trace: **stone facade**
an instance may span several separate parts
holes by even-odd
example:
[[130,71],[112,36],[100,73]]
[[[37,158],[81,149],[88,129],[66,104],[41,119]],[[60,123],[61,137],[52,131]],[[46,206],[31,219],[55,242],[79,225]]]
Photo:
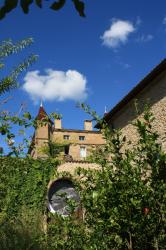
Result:
[[77,168],[82,168],[87,170],[90,169],[97,170],[99,169],[99,165],[98,165],[95,163],[81,162],[81,161],[79,162],[68,162],[64,163],[58,167],[57,172],[58,170],[58,174],[60,174],[64,172],[68,172],[72,175],[74,175],[75,172]]
[[[90,156],[92,150],[96,148],[97,146],[105,144],[104,143],[104,141],[102,137],[101,132],[95,131],[78,130],[58,129],[54,129],[52,136],[52,141],[57,142],[61,142],[69,144],[68,154],[75,160],[77,161],[79,160],[83,160],[87,157]],[[86,155],[85,157],[81,156],[81,155],[81,147],[83,151],[82,154],[84,153]]]
[[[162,143],[163,149],[166,150],[166,91],[166,60],[164,60],[148,75],[119,103],[107,114],[104,118],[107,122],[111,128],[120,128],[123,134],[127,136],[127,139],[135,143],[138,138],[137,133],[135,127],[131,123],[135,121],[136,118],[141,118],[146,103],[148,103],[155,117],[155,120],[153,124],[154,129],[158,132],[160,136],[160,140]],[[135,106],[135,101],[137,101],[139,110],[140,111],[140,115],[137,114]]]
[[[92,125],[92,121],[86,120],[84,123],[84,129],[82,130],[70,129],[66,129],[62,128],[62,123],[61,119],[55,119],[54,124],[50,122],[46,125],[38,127],[35,132],[33,142],[34,142],[34,146],[32,150],[31,149],[31,154],[34,158],[43,157],[41,158],[47,157],[43,152],[42,148],[46,146],[49,140],[56,143],[65,145],[64,149],[64,153],[61,154],[64,155],[64,159],[74,162],[75,161],[86,161],[86,159],[96,147],[97,147],[104,144],[105,142],[100,131],[93,131]],[[37,118],[41,119],[44,115],[46,116],[47,115],[43,107],[40,107],[39,112]]]

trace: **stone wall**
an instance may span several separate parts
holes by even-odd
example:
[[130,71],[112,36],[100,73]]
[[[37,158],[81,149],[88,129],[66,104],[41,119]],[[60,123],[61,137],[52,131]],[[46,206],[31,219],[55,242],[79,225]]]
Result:
[[134,144],[137,140],[138,136],[136,132],[136,130],[131,123],[137,118],[141,118],[144,106],[144,105],[148,102],[155,117],[155,120],[153,124],[154,129],[160,134],[160,140],[162,141],[163,149],[166,150],[166,141],[164,138],[166,135],[166,71],[165,71],[161,74],[150,83],[139,93],[134,97],[136,98],[138,102],[138,106],[141,111],[141,113],[138,117],[135,107],[135,100],[133,99],[116,113],[111,119],[110,124],[109,122],[110,127],[116,128],[120,128],[122,129],[122,133],[127,136],[127,139],[132,141]]
[[75,175],[74,174],[77,168],[90,169],[98,170],[100,168],[98,164],[94,163],[80,162],[68,162],[64,163],[57,167],[59,168],[57,170],[59,174],[65,172],[67,172],[71,174],[71,175]]
[[[96,147],[104,144],[105,142],[103,138],[101,133],[96,131],[85,131],[69,130],[65,130],[61,129],[63,130],[54,131],[52,137],[52,141],[57,142],[61,142],[69,144],[69,155],[71,155],[72,156],[74,160],[81,160],[80,153],[80,147],[84,146],[86,149],[86,155],[87,157],[91,154],[92,150],[96,148]],[[71,138],[68,140],[64,140],[64,135],[67,135]],[[85,138],[85,140],[79,140],[79,136],[84,136]]]

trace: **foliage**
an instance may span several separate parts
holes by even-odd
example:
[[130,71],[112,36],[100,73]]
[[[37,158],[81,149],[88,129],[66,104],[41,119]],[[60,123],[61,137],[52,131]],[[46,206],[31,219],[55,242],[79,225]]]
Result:
[[54,158],[56,158],[62,154],[60,153],[64,153],[65,147],[69,146],[69,143],[59,142],[52,142],[50,139],[46,144],[46,145],[41,148],[41,151],[49,157]]
[[[30,125],[32,125],[30,121],[31,119],[29,112],[23,113],[23,105],[21,105],[20,110],[14,114],[6,110],[5,109],[5,104],[9,101],[10,97],[3,99],[4,94],[8,93],[11,89],[19,87],[18,78],[19,74],[30,67],[29,66],[37,60],[37,56],[33,54],[30,55],[10,72],[9,71],[8,75],[0,79],[0,98],[1,96],[0,103],[0,136],[4,136],[7,143],[9,147],[11,152],[12,152],[16,155],[18,155],[20,151],[23,151],[23,144],[28,142],[24,135],[24,143],[19,144],[17,148],[14,144],[14,139],[15,135],[13,133],[13,125],[16,126],[16,125],[20,126],[18,133],[20,135],[25,133],[22,127],[26,128]],[[5,60],[6,58],[21,51],[32,44],[34,39],[28,38],[15,43],[11,40],[3,41],[0,45],[0,70],[6,69],[6,65]],[[1,148],[1,155],[3,152],[3,148]]]
[[[33,54],[28,57],[16,67],[11,71],[9,75],[0,80],[0,95],[1,95],[6,92],[13,88],[18,87],[18,84],[17,79],[20,73],[25,70],[33,63],[37,60],[37,56]],[[19,52],[29,46],[33,43],[33,39],[32,38],[28,38],[20,41],[14,44],[12,41],[13,40],[9,40],[3,41],[0,45],[0,69],[2,69],[5,67],[4,60],[7,57],[11,56],[11,55]]]
[[[44,0],[19,0],[5,0],[4,3],[4,4],[0,9],[0,20],[4,18],[6,15],[6,14],[10,12],[17,7],[18,4],[20,4],[20,6],[25,14],[28,14],[30,5],[33,4],[35,4],[37,7],[42,8],[42,7]],[[85,8],[84,4],[85,5],[83,1],[79,0],[72,0],[73,3],[76,10],[79,14],[81,17],[85,17],[84,8]],[[50,6],[51,9],[55,11],[57,11],[64,7],[65,3],[66,5],[66,0],[55,0]]]
[[[64,217],[54,214],[47,213],[47,232],[45,235],[40,226],[34,226],[42,224],[42,217],[34,223],[37,214],[43,215],[43,222],[46,208],[45,199],[48,182],[54,171],[55,162],[27,159],[2,158],[0,178],[1,188],[1,222],[8,218],[9,228],[9,232],[5,229],[1,230],[1,235],[3,235],[3,244],[11,244],[10,240],[6,236],[13,229],[15,238],[12,248],[15,244],[17,249],[22,249],[17,246],[23,243],[19,241],[17,236],[22,233],[25,243],[23,249],[27,249],[25,244],[31,249],[78,249],[82,250],[135,249],[148,250],[159,249],[164,250],[166,241],[166,197],[165,193],[166,187],[166,155],[162,150],[158,135],[153,129],[153,124],[154,118],[150,111],[146,108],[143,118],[138,120],[132,125],[136,127],[139,135],[137,144],[128,144],[127,138],[122,135],[120,131],[110,130],[104,122],[100,120],[102,127],[103,134],[106,140],[106,144],[93,155],[92,161],[100,165],[99,170],[94,170],[78,169],[74,179],[75,188],[79,192],[83,209],[83,220],[75,215]],[[21,221],[20,229],[16,227],[14,231],[12,224],[15,219]],[[94,118],[99,121],[95,113],[90,111],[89,107],[85,106],[87,112],[93,114]],[[31,246],[28,244],[31,240]]]
[[[32,115],[28,112],[22,112],[22,114],[20,117],[16,113],[14,116],[11,112],[7,111],[3,111],[1,112],[0,113],[0,135],[2,135],[7,143],[9,148],[9,152],[8,154],[9,156],[14,154],[16,156],[25,155],[25,149],[30,148],[32,140],[32,139],[27,137],[26,135],[26,131],[28,128],[32,128],[32,127],[36,129],[41,126],[45,126],[46,124],[50,123],[50,119],[54,118],[59,118],[59,114],[52,113],[48,116],[44,117],[41,121],[31,116]],[[20,142],[17,145],[14,140],[16,136],[22,136],[22,141],[20,138]],[[13,132],[13,126],[17,126],[18,129],[17,134]]]
[[[42,237],[45,237],[44,231],[43,227],[45,222],[43,221],[44,215],[47,210],[47,187],[50,180],[54,176],[58,162],[57,160],[34,160],[30,158],[24,158],[22,159],[14,157],[1,157],[0,160],[0,220],[1,227],[0,232],[1,249],[41,249]],[[37,242],[40,238],[40,247],[38,242]]]
[[[0,249],[3,250],[29,250],[27,249],[34,250],[39,250],[44,249],[44,245],[42,245],[42,241],[40,239],[40,243],[38,242],[38,238],[40,238],[42,234],[41,230],[39,230],[36,226],[36,224],[33,228],[31,224],[31,228],[27,228],[27,223],[26,226],[22,224],[23,223],[19,220],[15,220],[14,222],[8,221],[1,225],[0,232],[0,236],[1,244]],[[40,237],[39,235],[40,233]]]
[[1,209],[0,218],[1,221],[5,220],[7,217],[12,218],[16,217],[21,213],[21,209],[24,207],[27,209],[37,210],[42,213],[46,210],[46,206],[45,201],[46,203],[47,186],[51,178],[55,172],[58,161],[56,160],[39,160],[41,159],[36,160],[29,158],[4,157],[1,157],[0,160],[1,164],[0,165],[0,172],[1,170],[0,179],[1,186],[0,205]]
[[[29,127],[36,127],[46,123],[52,118],[56,116],[53,112],[49,117],[45,117],[41,122],[32,117],[30,113],[25,111],[23,104],[17,113],[12,113],[5,109],[5,104],[9,101],[10,97],[3,99],[4,94],[9,92],[10,90],[19,86],[18,77],[21,73],[29,68],[29,66],[37,60],[37,56],[33,54],[28,56],[25,60],[8,73],[8,75],[0,79],[0,98],[1,96],[0,103],[0,136],[3,136],[9,147],[9,155],[13,154],[17,156],[24,152],[24,148],[28,146],[29,148],[29,142],[30,142],[26,136],[25,130]],[[5,60],[8,57],[21,51],[34,43],[32,38],[28,38],[15,43],[11,40],[3,41],[0,45],[0,70],[6,69],[6,65]],[[13,128],[17,128],[17,136],[23,136],[23,140],[16,146],[15,140],[16,134],[13,133]],[[0,153],[1,154],[3,153],[3,149],[1,146]]]
[[[122,136],[120,131],[111,130],[101,121],[103,125],[103,131],[107,142],[103,149],[94,156],[94,161],[101,165],[101,171],[92,171],[80,170],[80,174],[84,174],[86,177],[82,184],[84,186],[82,198],[84,206],[86,211],[85,216],[85,220],[90,231],[89,235],[92,249],[164,249],[166,238],[166,198],[165,194],[166,184],[166,154],[162,151],[161,146],[158,141],[159,137],[157,133],[153,131],[152,121],[155,119],[150,111],[146,109],[144,115],[143,120],[138,120],[132,125],[136,127],[139,134],[139,139],[137,144],[131,148],[127,145],[126,138]],[[111,161],[108,160],[111,154]]]
[[[153,131],[153,122],[154,118],[150,111],[146,109],[142,120],[138,120],[132,125],[136,127],[139,134],[139,139],[137,145],[128,145],[127,138],[123,137],[120,131],[110,130],[104,122],[100,121],[107,144],[95,153],[92,160],[100,165],[100,170],[91,170],[79,169],[77,173],[80,177],[84,176],[77,184],[80,190],[81,199],[81,203],[84,208],[84,221],[80,224],[75,224],[71,216],[59,224],[50,225],[54,235],[54,239],[55,249],[75,249],[77,244],[77,249],[133,249],[165,249],[166,237],[166,197],[165,193],[166,187],[166,155],[162,150],[161,146],[158,141],[159,137],[157,133]],[[86,112],[91,113],[89,107],[85,106]],[[94,112],[92,112],[96,119],[99,119]]]

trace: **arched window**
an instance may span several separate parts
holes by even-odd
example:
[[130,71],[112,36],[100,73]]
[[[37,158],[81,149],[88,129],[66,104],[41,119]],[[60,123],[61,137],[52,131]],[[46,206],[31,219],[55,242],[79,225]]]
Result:
[[78,193],[75,189],[74,185],[73,184],[70,180],[66,179],[60,179],[54,182],[53,182],[49,189],[48,194],[48,205],[49,211],[53,213],[57,213],[64,216],[68,216],[70,213],[70,207],[68,203],[68,200],[70,204],[70,200],[71,201],[76,205],[75,210],[76,212],[78,208],[79,209],[80,202],[80,198]]

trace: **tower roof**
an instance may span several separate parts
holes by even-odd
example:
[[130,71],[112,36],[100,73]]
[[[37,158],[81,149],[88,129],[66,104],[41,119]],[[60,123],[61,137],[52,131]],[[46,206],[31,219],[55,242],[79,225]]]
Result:
[[[38,113],[37,117],[36,118],[37,120],[41,120],[47,117],[48,117],[48,116],[42,104],[43,103],[41,103]],[[49,121],[51,123],[53,123],[50,118]]]
[[40,106],[37,117],[38,120],[42,120],[43,118],[48,117],[47,113],[46,112],[43,107],[43,106],[40,105]]

